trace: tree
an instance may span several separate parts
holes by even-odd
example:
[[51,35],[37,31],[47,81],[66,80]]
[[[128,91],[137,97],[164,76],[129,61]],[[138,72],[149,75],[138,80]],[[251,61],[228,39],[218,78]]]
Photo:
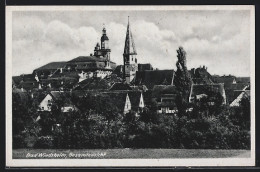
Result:
[[188,104],[188,100],[191,86],[192,82],[191,77],[187,69],[186,63],[186,53],[182,47],[179,47],[178,51],[177,49],[177,54],[178,60],[176,64],[177,67],[177,71],[175,73],[174,79],[174,83],[178,92],[176,103],[178,109],[179,115],[183,115],[185,112]]
[[185,125],[185,121],[181,120],[184,115],[186,114],[186,110],[188,106],[189,95],[192,82],[190,75],[187,69],[186,63],[186,53],[182,47],[179,47],[178,51],[177,49],[177,54],[178,60],[176,64],[177,68],[177,70],[175,73],[174,79],[174,83],[178,92],[176,98],[176,103],[175,101],[178,111],[178,118],[180,118],[176,121],[177,133],[177,145],[180,146],[181,146],[181,140],[182,134],[181,136],[183,126]]

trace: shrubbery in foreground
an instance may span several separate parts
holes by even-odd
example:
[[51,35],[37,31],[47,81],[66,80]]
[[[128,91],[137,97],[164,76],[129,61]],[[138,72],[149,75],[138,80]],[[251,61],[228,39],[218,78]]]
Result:
[[[22,104],[17,96],[13,95],[13,148],[27,148],[31,147],[38,148],[75,149],[83,148],[88,149],[97,148],[101,149],[114,148],[172,148],[177,149],[181,148],[196,149],[250,149],[250,104],[248,99],[242,100],[240,107],[232,108],[217,103],[213,106],[209,106],[206,101],[189,105],[194,110],[173,115],[158,114],[146,108],[140,113],[130,112],[124,115],[120,114],[114,106],[109,104],[105,107],[101,107],[102,101],[100,104],[98,97],[94,100],[87,97],[77,101],[79,106],[84,108],[84,112],[71,112],[63,114],[58,110],[52,113],[40,113],[36,111],[35,107],[30,104]],[[41,115],[41,119],[37,122],[34,120],[37,115]]]

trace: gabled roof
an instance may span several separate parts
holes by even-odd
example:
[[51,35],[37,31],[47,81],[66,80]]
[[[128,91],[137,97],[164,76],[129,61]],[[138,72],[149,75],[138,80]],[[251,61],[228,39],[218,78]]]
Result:
[[64,106],[69,106],[74,105],[71,100],[71,97],[69,92],[53,91],[51,91],[50,94],[54,99],[54,101],[60,100],[60,101],[64,102]]
[[197,95],[201,95],[203,94],[208,95],[209,91],[210,92],[220,93],[220,95],[225,96],[225,92],[224,85],[222,84],[192,84],[190,96],[190,98],[194,98]]
[[60,68],[64,68],[66,64],[66,62],[62,61],[60,62],[52,62],[40,67],[36,69],[35,70],[35,71],[42,70],[55,70]]
[[239,94],[243,92],[243,90],[250,90],[250,85],[246,83],[236,83],[238,84],[233,84],[229,86],[229,87],[225,89],[226,91],[227,102],[230,103],[234,101],[239,95]]
[[167,85],[171,85],[174,75],[174,70],[154,70],[150,71],[137,71],[136,73],[136,77],[134,83],[136,85],[147,85],[145,86],[149,89],[151,89],[155,86],[153,85],[162,85],[163,83]]
[[250,91],[248,90],[244,90],[246,91],[236,91],[236,93],[234,97],[234,100],[230,102],[230,106],[239,106],[240,103],[243,98],[249,98],[250,100]]
[[114,83],[110,89],[111,90],[132,90],[132,89],[127,83],[117,82],[119,83]]

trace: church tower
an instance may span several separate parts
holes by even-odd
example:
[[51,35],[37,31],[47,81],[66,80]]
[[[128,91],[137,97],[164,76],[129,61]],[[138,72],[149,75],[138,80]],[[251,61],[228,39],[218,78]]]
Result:
[[106,33],[106,29],[107,28],[103,27],[101,39],[101,47],[99,43],[97,43],[95,48],[94,50],[94,54],[96,57],[103,58],[106,60],[106,67],[110,67],[110,53],[111,51],[109,47],[109,39]]
[[138,67],[137,60],[136,56],[137,54],[135,47],[134,41],[130,29],[129,16],[128,18],[128,22],[126,36],[125,40],[125,44],[123,56],[124,64],[124,68],[123,72],[125,81],[129,84],[134,78],[136,74],[136,71],[138,71]]

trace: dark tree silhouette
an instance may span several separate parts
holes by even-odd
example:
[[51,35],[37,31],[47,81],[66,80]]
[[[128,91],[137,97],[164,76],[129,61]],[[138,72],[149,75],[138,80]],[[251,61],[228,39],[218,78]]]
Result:
[[192,82],[192,81],[191,77],[187,69],[186,63],[186,54],[185,50],[181,47],[179,47],[179,48],[177,51],[178,55],[177,53],[178,60],[176,64],[177,68],[177,70],[174,77],[174,84],[179,93],[178,94],[177,98],[176,103],[179,113],[179,115],[183,115],[183,112],[184,114],[187,107],[190,90]]

